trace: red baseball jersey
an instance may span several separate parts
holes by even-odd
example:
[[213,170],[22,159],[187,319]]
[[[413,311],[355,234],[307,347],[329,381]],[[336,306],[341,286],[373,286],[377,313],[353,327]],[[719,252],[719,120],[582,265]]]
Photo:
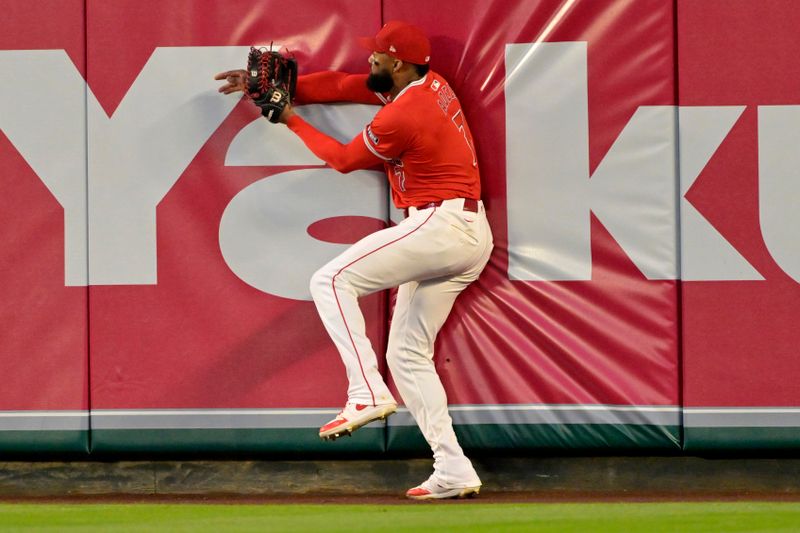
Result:
[[422,78],[409,84],[391,101],[387,96],[370,92],[365,86],[366,75],[349,75],[338,73],[323,73],[300,77],[296,101],[300,103],[327,101],[349,101],[386,104],[358,136],[347,145],[343,145],[314,129],[299,117],[292,117],[287,125],[300,136],[313,152],[338,170],[345,172],[359,168],[368,168],[378,161],[384,162],[390,182],[395,205],[400,208],[423,205],[430,202],[462,197],[480,199],[480,178],[474,142],[459,101],[447,82],[439,75],[431,71]]

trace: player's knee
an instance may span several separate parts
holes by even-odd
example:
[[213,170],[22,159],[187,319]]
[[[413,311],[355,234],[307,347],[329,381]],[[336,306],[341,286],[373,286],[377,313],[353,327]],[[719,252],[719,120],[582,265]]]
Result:
[[317,301],[322,297],[325,292],[330,292],[332,284],[332,274],[323,266],[312,275],[309,285],[310,292],[313,299]]
[[394,372],[404,368],[408,368],[414,364],[414,360],[419,358],[419,354],[408,346],[399,343],[394,345],[388,345],[386,353],[386,360],[390,370]]
[[401,351],[395,350],[387,349],[386,355],[386,359],[387,365],[389,369],[393,376],[397,376],[401,373],[405,366],[405,362]]
[[312,275],[309,286],[311,295],[315,302],[328,301],[334,293],[345,293],[360,297],[362,294],[354,285],[348,271],[340,268],[336,265],[329,264],[324,266]]
[[432,346],[428,348],[424,345],[412,342],[397,341],[393,342],[390,341],[386,353],[386,359],[389,369],[394,373],[400,370],[414,370],[426,369],[433,364],[432,359],[433,353]]

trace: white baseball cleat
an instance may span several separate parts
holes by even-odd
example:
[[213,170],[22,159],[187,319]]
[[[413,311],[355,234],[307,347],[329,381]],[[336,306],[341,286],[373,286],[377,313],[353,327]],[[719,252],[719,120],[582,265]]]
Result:
[[434,480],[431,478],[416,487],[409,489],[406,493],[406,497],[417,500],[460,498],[469,498],[479,495],[481,485],[480,482],[472,486],[460,487],[447,487]]
[[396,404],[384,404],[371,406],[362,404],[347,403],[344,409],[339,413],[335,419],[322,426],[319,431],[319,436],[324,440],[334,440],[343,435],[350,435],[354,431],[364,425],[376,420],[382,420],[392,414],[396,411]]

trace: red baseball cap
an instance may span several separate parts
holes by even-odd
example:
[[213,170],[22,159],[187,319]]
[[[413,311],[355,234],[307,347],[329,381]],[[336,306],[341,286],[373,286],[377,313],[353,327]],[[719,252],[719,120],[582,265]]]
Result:
[[391,21],[386,23],[374,37],[365,37],[359,38],[359,44],[369,50],[388,54],[402,61],[417,64],[428,64],[430,59],[430,43],[426,35],[418,28],[407,23],[399,21]]

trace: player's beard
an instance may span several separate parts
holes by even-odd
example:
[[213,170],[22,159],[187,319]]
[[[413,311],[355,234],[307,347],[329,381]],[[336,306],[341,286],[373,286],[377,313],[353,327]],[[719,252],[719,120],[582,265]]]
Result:
[[389,71],[387,70],[383,70],[376,73],[370,73],[366,81],[366,84],[369,90],[380,93],[386,93],[390,92],[394,85],[394,82]]

